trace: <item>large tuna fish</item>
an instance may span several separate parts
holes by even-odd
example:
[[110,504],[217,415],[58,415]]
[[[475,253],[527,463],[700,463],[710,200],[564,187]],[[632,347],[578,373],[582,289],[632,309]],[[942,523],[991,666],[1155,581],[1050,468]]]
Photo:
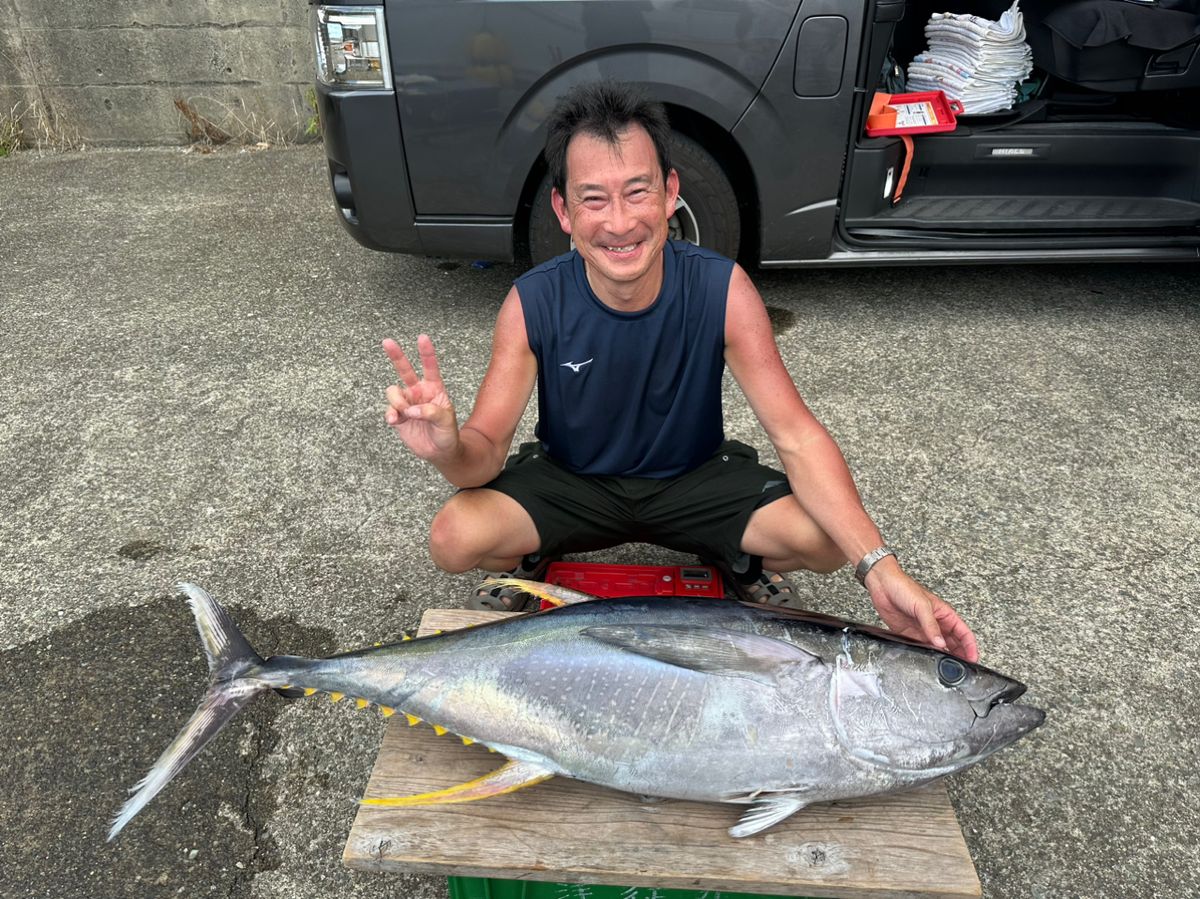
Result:
[[880,630],[821,616],[719,599],[636,598],[596,600],[319,660],[288,656],[260,659],[222,608],[198,587],[184,584],[210,664],[211,683],[195,714],[137,787],[112,824],[109,840],[255,695],[273,689],[346,695],[421,719],[502,753],[509,760],[493,774],[461,786],[420,796],[366,801],[372,804],[415,805],[478,800],[561,775],[647,796],[750,805],[730,834],[742,838],[768,828],[810,803],[876,794],[911,787],[965,768],[1013,742],[1043,722],[1041,709],[1011,704],[1026,688],[1010,678]]

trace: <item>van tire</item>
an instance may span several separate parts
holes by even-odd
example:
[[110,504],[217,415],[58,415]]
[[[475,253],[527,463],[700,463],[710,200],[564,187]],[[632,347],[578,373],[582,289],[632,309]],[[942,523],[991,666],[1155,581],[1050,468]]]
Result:
[[[683,203],[672,220],[672,235],[697,242],[694,238],[698,235],[700,245],[736,260],[740,244],[740,217],[736,195],[728,178],[718,162],[697,141],[674,131],[670,139],[671,162],[680,177],[680,198]],[[535,193],[529,217],[528,242],[530,260],[535,266],[570,250],[570,238],[562,231],[551,205],[551,182],[547,173]]]

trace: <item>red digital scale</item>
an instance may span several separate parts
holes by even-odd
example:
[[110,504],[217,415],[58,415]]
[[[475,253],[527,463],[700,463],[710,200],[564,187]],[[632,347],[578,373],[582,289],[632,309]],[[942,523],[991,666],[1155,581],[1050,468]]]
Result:
[[[724,584],[720,574],[714,567],[702,565],[686,566],[658,566],[626,565],[574,562],[555,562],[548,567],[544,580],[549,583],[596,596],[609,598],[631,596],[684,596],[721,597],[725,595]],[[548,608],[553,604],[543,601],[542,608]]]

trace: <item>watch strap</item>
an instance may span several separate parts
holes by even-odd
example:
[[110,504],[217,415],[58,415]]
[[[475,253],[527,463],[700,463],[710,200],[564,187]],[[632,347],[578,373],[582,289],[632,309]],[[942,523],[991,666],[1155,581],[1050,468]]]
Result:
[[873,567],[884,558],[890,556],[895,557],[896,553],[891,549],[885,546],[882,546],[867,553],[859,562],[854,571],[855,578],[865,587],[865,578]]

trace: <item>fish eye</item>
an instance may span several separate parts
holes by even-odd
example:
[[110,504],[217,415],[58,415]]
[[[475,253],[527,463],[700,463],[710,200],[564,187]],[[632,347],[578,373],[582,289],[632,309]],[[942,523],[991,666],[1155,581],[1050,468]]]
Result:
[[951,687],[959,685],[966,679],[967,673],[966,667],[956,659],[944,655],[938,662],[937,671],[939,680],[944,686]]

